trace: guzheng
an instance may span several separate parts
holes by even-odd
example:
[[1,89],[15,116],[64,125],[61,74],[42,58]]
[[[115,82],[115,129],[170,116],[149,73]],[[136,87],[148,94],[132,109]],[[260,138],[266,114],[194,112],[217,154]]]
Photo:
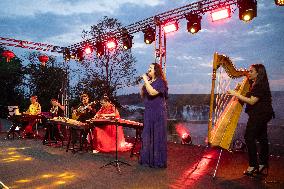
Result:
[[87,126],[87,124],[76,120],[64,117],[55,117],[53,118],[48,120],[50,123],[59,124],[71,127],[83,127]]
[[40,115],[38,115],[23,114],[19,115],[13,115],[8,118],[14,122],[18,122],[16,123],[22,122],[34,120],[38,119],[42,119],[43,117],[43,116],[39,114]]
[[138,128],[136,129],[141,128],[141,129],[143,128],[143,124],[139,122],[129,120],[125,119],[120,119],[122,118],[116,119],[101,119],[103,118],[97,119],[94,118],[86,121],[92,125],[98,126],[103,125],[114,124],[118,124],[120,126],[134,128]]

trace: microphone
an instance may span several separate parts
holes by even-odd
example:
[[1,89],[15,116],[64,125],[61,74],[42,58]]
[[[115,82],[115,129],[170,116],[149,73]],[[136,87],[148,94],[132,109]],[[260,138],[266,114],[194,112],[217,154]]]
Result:
[[[135,83],[138,84],[144,79],[142,78],[144,77],[140,76],[136,79]],[[149,78],[148,73],[148,71],[147,73],[145,73]]]

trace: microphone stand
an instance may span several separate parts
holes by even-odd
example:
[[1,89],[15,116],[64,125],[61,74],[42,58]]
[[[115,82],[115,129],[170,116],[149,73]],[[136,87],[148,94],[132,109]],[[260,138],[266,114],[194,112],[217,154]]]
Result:
[[[101,168],[111,165],[115,166],[120,174],[121,174],[120,163],[126,165],[131,166],[131,165],[125,162],[118,160],[118,119],[120,118],[115,118],[116,134],[116,152],[115,159],[114,161],[110,161],[110,162],[106,164],[101,167],[99,168]],[[115,113],[116,111],[116,105],[115,107]]]

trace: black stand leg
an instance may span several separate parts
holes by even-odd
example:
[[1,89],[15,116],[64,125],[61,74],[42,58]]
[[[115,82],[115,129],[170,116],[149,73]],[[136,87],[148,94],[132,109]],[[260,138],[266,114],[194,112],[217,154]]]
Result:
[[116,167],[119,173],[121,173],[120,167],[120,163],[126,165],[131,166],[131,165],[125,162],[118,160],[118,123],[116,123],[116,155],[115,160],[110,162],[106,164],[99,168],[107,167],[106,166],[112,165]]

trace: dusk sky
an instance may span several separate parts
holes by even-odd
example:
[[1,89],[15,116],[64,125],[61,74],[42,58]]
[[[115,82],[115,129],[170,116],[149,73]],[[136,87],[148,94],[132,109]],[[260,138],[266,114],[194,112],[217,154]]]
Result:
[[[284,91],[284,7],[276,6],[273,0],[258,0],[258,16],[248,23],[239,20],[237,6],[232,7],[233,12],[231,18],[217,22],[212,22],[210,13],[202,14],[202,30],[194,35],[187,32],[186,27],[186,20],[180,20],[178,31],[167,36],[167,77],[169,85],[169,92],[175,94],[210,93],[213,55],[216,52],[229,56],[233,61],[237,68],[248,68],[250,64],[257,63],[262,63],[266,66],[269,77],[271,89],[274,91]],[[97,0],[2,0],[0,2],[1,11],[0,20],[0,36],[5,37],[44,43],[61,46],[67,46],[82,41],[82,30],[88,30],[105,16],[116,18],[125,26],[163,12],[189,4],[197,1],[189,0]],[[139,32],[134,35],[132,52],[137,60],[136,67],[139,74],[145,73],[150,63],[154,61],[154,46],[145,44],[143,40],[143,33]],[[139,93],[139,86],[128,89],[120,90],[120,94],[135,93]],[[20,57],[27,53],[27,49],[18,50],[8,47],[12,50]],[[56,54],[58,58],[62,58],[62,54]]]

